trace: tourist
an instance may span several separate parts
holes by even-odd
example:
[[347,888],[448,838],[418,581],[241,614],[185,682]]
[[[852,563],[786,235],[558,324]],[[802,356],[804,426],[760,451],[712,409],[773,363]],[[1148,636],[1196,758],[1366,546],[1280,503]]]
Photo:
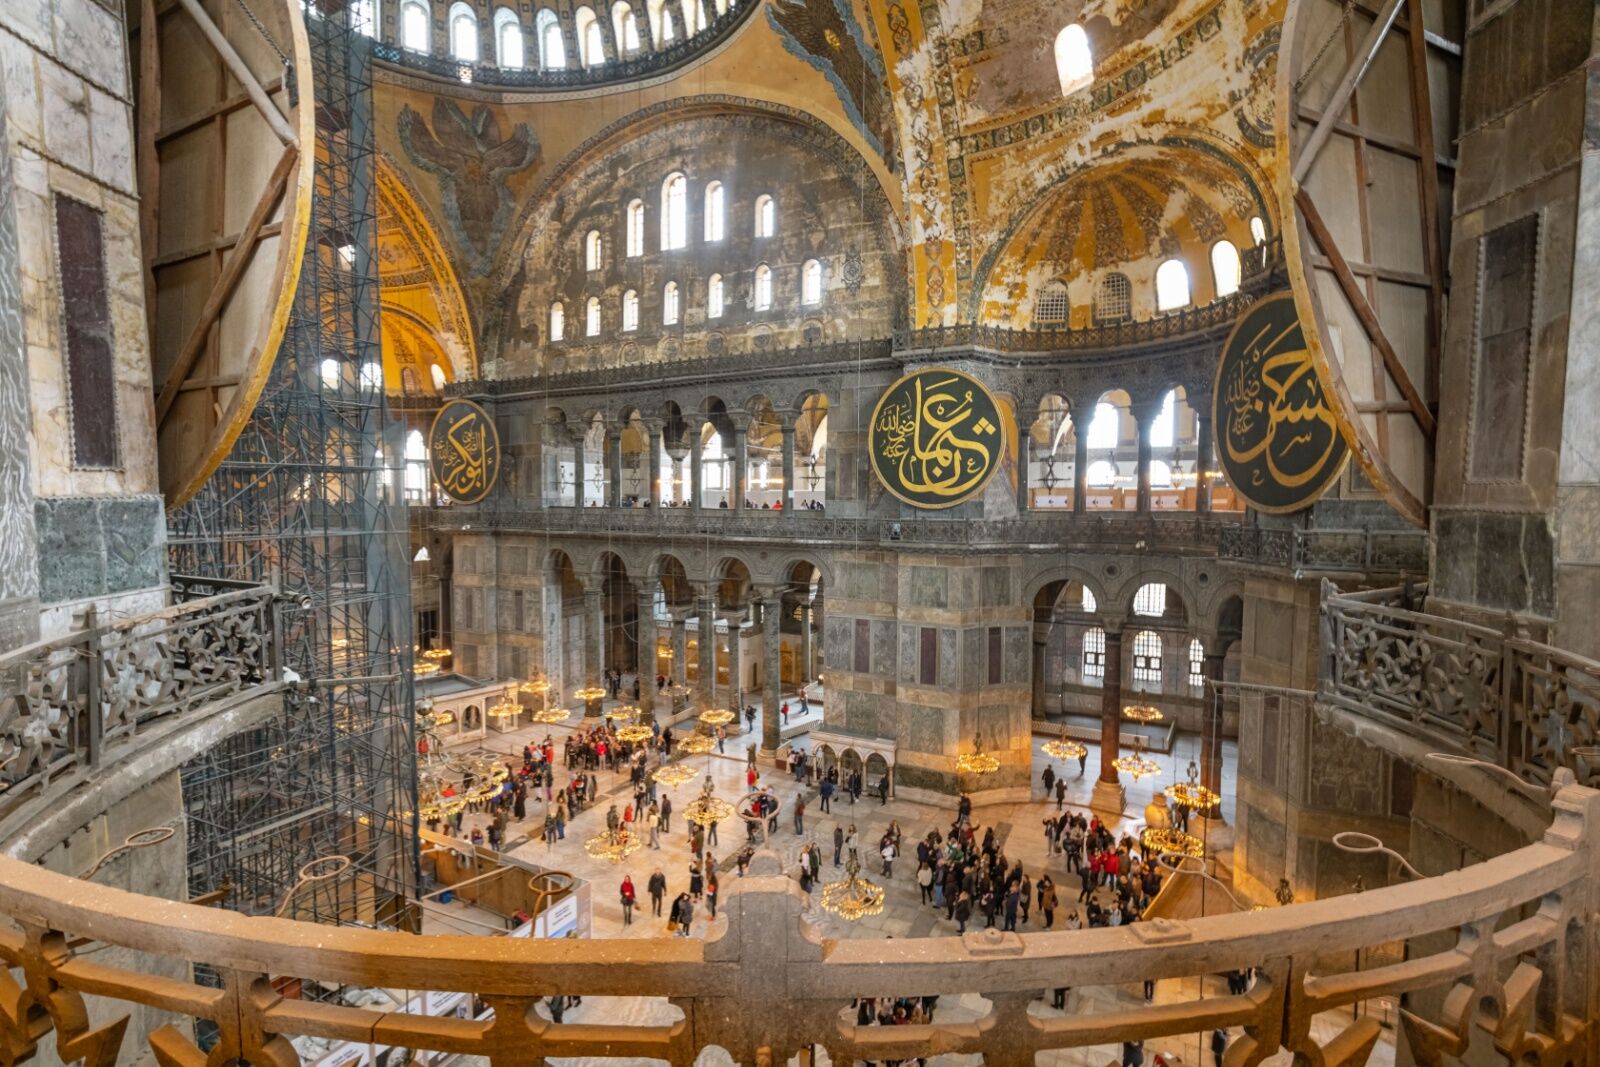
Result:
[[660,850],[659,835],[660,814],[657,806],[653,803],[647,811],[645,823],[648,830],[650,848]]
[[825,813],[830,812],[830,802],[836,788],[834,782],[830,779],[825,778],[819,786],[819,790],[821,810]]
[[650,876],[647,885],[647,889],[651,899],[652,915],[659,918],[662,913],[662,903],[667,886],[666,878],[662,869],[657,867]]
[[1087,749],[1086,745],[1077,758],[1080,765],[1080,772],[1079,777],[1082,778],[1085,774],[1087,758]]
[[717,913],[717,902],[719,887],[714,866],[709,871],[705,891],[705,895],[708,906],[710,919],[715,920]]
[[635,889],[631,879],[631,875],[625,874],[620,887],[620,894],[623,913],[623,920],[624,926],[631,925],[633,908],[635,903]]
[[859,862],[857,829],[854,824],[850,824],[846,832],[845,845],[848,855],[849,860],[853,862]]
[[1058,778],[1055,785],[1056,809],[1058,813],[1062,811],[1067,790],[1065,784],[1064,779]]
[[841,854],[846,842],[845,832],[843,828],[836,824],[833,833],[834,856],[833,861],[833,865],[837,867],[841,865]]
[[1037,885],[1038,901],[1039,909],[1044,918],[1044,929],[1052,929],[1054,920],[1054,913],[1058,903],[1058,898],[1053,882],[1047,874],[1043,874]]
[[921,903],[928,904],[933,902],[934,886],[933,872],[927,862],[919,862],[915,877],[921,894]]
[[692,924],[694,911],[694,905],[688,893],[680,893],[673,903],[669,920],[669,932],[675,932],[684,937],[689,937]]
[[958,924],[958,934],[964,934],[967,922],[971,919],[973,910],[972,899],[970,893],[963,891],[955,902],[953,910],[953,915]]
[[883,863],[883,875],[886,879],[892,877],[892,866],[897,850],[896,843],[890,835],[886,834],[882,840],[880,851]]
[[880,805],[885,807],[887,802],[889,789],[889,780],[887,770],[884,775],[880,777],[878,784],[878,793],[880,797]]
[[1219,1027],[1212,1031],[1210,1042],[1210,1048],[1214,1058],[1215,1067],[1223,1067],[1223,1058],[1228,1044],[1227,1029]]
[[660,801],[660,827],[663,834],[670,833],[670,817],[672,810],[672,806],[670,796],[663,796]]
[[803,836],[804,832],[804,824],[805,804],[803,795],[797,797],[794,805],[793,816],[794,831],[797,836]]
[[703,876],[699,860],[691,860],[689,868],[689,895],[695,901],[699,901],[703,894]]
[[1042,775],[1042,779],[1044,794],[1047,799],[1053,791],[1055,780],[1055,775],[1052,767],[1048,764],[1044,770]]
[[1141,1040],[1131,1040],[1123,1043],[1121,1067],[1142,1067],[1144,1060],[1143,1047],[1145,1043]]

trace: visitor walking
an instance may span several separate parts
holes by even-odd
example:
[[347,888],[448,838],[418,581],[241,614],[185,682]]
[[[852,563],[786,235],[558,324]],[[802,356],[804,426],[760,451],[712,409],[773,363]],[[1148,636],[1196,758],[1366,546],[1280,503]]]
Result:
[[625,874],[620,887],[620,895],[623,912],[623,921],[625,927],[632,924],[632,914],[636,898],[635,889],[631,879],[631,875]]
[[663,870],[659,867],[654,870],[647,883],[647,889],[651,899],[652,913],[653,917],[660,917],[662,913],[662,903],[667,885]]

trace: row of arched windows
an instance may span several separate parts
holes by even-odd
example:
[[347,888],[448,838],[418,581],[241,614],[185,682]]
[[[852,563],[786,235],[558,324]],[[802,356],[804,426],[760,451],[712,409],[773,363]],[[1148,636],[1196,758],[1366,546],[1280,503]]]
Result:
[[[821,304],[823,273],[821,261],[811,258],[802,265],[800,275],[801,305],[814,306]],[[773,272],[767,264],[761,264],[754,270],[752,300],[755,311],[767,311],[773,306]],[[706,281],[706,314],[708,319],[720,319],[726,308],[724,275],[714,272]],[[681,293],[677,281],[667,281],[662,290],[662,326],[676,325],[681,319]],[[621,327],[624,333],[638,329],[640,318],[640,299],[637,289],[627,289],[621,298]],[[598,337],[602,329],[602,305],[599,296],[590,296],[585,303],[585,337]],[[565,305],[558,300],[549,307],[549,339],[553,342],[565,340]],[[599,236],[591,231],[591,237]]]
[[[1158,312],[1174,311],[1189,306],[1193,299],[1189,268],[1181,258],[1171,258],[1160,264],[1155,275],[1156,308]],[[1120,322],[1132,317],[1132,286],[1126,275],[1113,271],[1100,279],[1094,299],[1094,319],[1102,324]],[[1210,261],[1216,298],[1226,297],[1238,291],[1243,280],[1240,254],[1232,242],[1225,239],[1217,242],[1211,248]],[[1070,308],[1067,284],[1059,279],[1052,279],[1041,289],[1035,304],[1035,321],[1041,325],[1064,324],[1068,321]],[[1266,242],[1265,224],[1258,216],[1250,220],[1251,232],[1257,246]]]
[[[524,27],[512,7],[496,7],[492,21],[495,65],[504,69],[521,70],[531,65]],[[678,38],[678,24],[669,14],[669,5],[678,4],[683,28],[690,36],[706,27],[699,0],[643,0],[642,8],[650,23],[652,40],[661,48]],[[474,64],[482,61],[477,13],[473,6],[461,0],[450,6],[446,21],[448,53],[453,59]],[[537,62],[541,70],[560,70],[568,67],[567,49],[556,11],[546,8],[536,12],[532,34],[538,45]],[[400,0],[398,25],[400,45],[408,50],[427,53],[432,50],[432,27],[429,0]],[[579,53],[578,61],[586,70],[603,66],[607,59],[600,14],[587,5],[574,12],[574,33]],[[638,14],[628,0],[618,0],[610,10],[618,56],[629,59],[643,48]],[[351,21],[358,31],[375,37],[379,21],[378,0],[353,0]],[[738,0],[713,0],[717,16],[726,12]]]
[[[1144,630],[1133,634],[1132,645],[1131,682],[1142,690],[1159,692],[1163,684],[1163,648],[1160,635],[1153,631]],[[1104,678],[1105,634],[1103,629],[1096,627],[1084,632],[1082,647],[1082,677],[1087,678]],[[1198,638],[1190,640],[1187,650],[1187,683],[1194,690],[1204,686],[1204,646]]]

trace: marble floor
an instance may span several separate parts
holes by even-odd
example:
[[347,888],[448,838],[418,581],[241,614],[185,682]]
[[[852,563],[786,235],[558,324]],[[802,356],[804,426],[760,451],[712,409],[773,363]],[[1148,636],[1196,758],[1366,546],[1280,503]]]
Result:
[[[617,864],[587,856],[582,841],[603,829],[607,805],[632,800],[627,776],[597,771],[602,800],[568,823],[565,839],[550,847],[540,837],[545,804],[529,802],[526,820],[511,826],[506,851],[530,863],[566,870],[593,883],[593,936],[647,938],[667,936],[664,920],[651,918],[644,886],[658,867],[668,878],[667,901],[687,886],[690,849],[684,821],[676,814],[659,850],[643,849]],[[909,843],[952,822],[955,805],[931,805],[893,798],[886,805],[869,796],[854,804],[836,797],[828,813],[821,812],[818,794],[775,769],[763,765],[761,782],[774,787],[784,806],[771,844],[791,871],[797,870],[799,850],[810,841],[823,848],[823,882],[843,874],[831,864],[834,826],[857,827],[867,872],[874,881],[885,883],[871,845],[895,819]],[[1077,881],[1059,856],[1048,856],[1040,822],[1055,802],[1043,799],[1039,778],[1049,761],[1035,748],[1034,800],[977,806],[974,815],[980,826],[993,826],[1009,858],[1020,859],[1032,878],[1047,869],[1060,888],[1063,905],[1076,899]],[[919,900],[914,854],[895,863],[884,911],[853,924],[814,908],[819,929],[829,939],[954,936],[956,924]],[[1155,789],[1185,779],[1187,762],[1197,756],[1198,737],[1180,734],[1171,755],[1160,757],[1161,775],[1138,782],[1125,781],[1126,803],[1121,819],[1106,819],[1113,829],[1137,828]],[[591,998],[565,1016],[568,1022],[599,1018],[642,1023],[673,1018],[676,1010],[657,998]],[[760,735],[759,719],[754,733],[728,738],[727,753],[695,758],[696,768],[708,770],[720,796],[728,800],[745,792],[745,746]],[[1069,1010],[1098,1013],[1139,1002],[1141,988],[1075,989]],[[1146,1067],[1158,1051],[1171,1062],[1210,1062],[1206,1036],[1192,1035],[1149,1043],[1146,1049]],[[492,734],[482,751],[520,756],[521,746],[549,735],[559,743],[571,727],[525,727],[507,734]],[[1208,844],[1226,854],[1231,848],[1236,747],[1231,740],[1224,745],[1223,812],[1226,824]],[[1155,1001],[1185,1001],[1226,992],[1222,979],[1159,982]],[[1099,1067],[1120,1060],[1120,1048],[1110,1046],[1052,1053],[1038,1058],[1041,1064]],[[1075,761],[1066,768],[1067,805],[1087,812],[1097,759],[1091,752],[1088,772],[1080,777]],[[714,852],[724,884],[736,877],[733,858],[743,843],[743,827],[724,826]],[[987,1007],[975,994],[941,998],[938,1022],[981,1017]],[[631,874],[641,899],[631,925],[624,925],[616,888],[624,874]],[[699,792],[701,774],[672,793],[678,811]],[[794,801],[803,791],[807,806],[803,832],[796,832],[792,818]],[[1372,1062],[1380,1067],[1393,1062],[1393,1038],[1386,1036]],[[942,1056],[928,1061],[943,1067],[982,1062],[976,1057]],[[698,936],[710,928],[705,907],[698,908],[693,932]],[[1341,1025],[1336,1017],[1318,1022],[1318,1029],[1330,1037]],[[705,1065],[730,1063],[715,1049],[700,1059]],[[593,1060],[595,1064],[647,1063],[656,1061]],[[1043,998],[1034,1008],[1041,1014],[1054,1013]],[[440,913],[435,920],[443,927],[451,917]]]

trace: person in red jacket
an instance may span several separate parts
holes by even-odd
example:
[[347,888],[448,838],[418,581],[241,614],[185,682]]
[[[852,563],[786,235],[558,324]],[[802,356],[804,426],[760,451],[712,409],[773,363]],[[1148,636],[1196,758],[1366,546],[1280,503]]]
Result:
[[624,926],[631,925],[632,913],[636,897],[635,889],[630,876],[625,874],[620,887],[620,895],[623,911]]

